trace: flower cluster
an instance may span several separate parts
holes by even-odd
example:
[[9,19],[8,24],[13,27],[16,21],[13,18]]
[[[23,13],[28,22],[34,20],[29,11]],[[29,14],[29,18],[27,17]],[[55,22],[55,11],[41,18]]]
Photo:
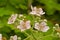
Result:
[[[21,14],[18,15],[18,14],[12,14],[11,17],[9,18],[9,20],[8,20],[8,24],[13,24],[16,20],[18,16],[21,20],[19,20],[19,24],[17,25],[17,29],[19,29],[19,30],[23,31],[31,28],[31,21],[26,19],[26,20],[24,18],[26,18],[24,15]],[[48,27],[46,22],[48,21],[45,19],[40,22],[36,22],[36,23],[34,23],[35,25],[34,28],[37,29],[38,31],[47,32],[49,30],[49,26]],[[43,12],[42,8],[33,7],[33,6],[31,6],[32,12],[29,13],[33,15],[36,15],[37,18],[39,16],[39,18],[40,18],[40,16],[45,14],[45,12]],[[22,19],[21,18],[22,18]],[[39,19],[40,20],[40,19]]]
[[16,35],[12,36],[11,35],[9,40],[21,40],[21,38]]
[[15,36],[11,36],[10,39],[11,40],[17,40],[17,35],[13,35]]

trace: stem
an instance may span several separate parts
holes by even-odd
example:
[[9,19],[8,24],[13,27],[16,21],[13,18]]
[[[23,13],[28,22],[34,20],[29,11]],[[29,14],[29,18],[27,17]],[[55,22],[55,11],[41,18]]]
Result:
[[25,30],[24,32],[25,34],[29,36],[29,35]]
[[33,0],[28,0],[28,12],[29,14],[32,3]]
[[31,34],[35,40],[37,40],[37,39],[34,35],[32,30],[34,29],[31,29]]

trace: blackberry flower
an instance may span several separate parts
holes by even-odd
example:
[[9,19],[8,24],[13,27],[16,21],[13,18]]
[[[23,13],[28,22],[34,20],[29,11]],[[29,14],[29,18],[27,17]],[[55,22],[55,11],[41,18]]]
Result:
[[12,14],[10,18],[8,20],[8,24],[10,24],[14,23],[18,15],[19,14]]
[[21,24],[16,27],[22,31],[27,30],[25,29],[30,29],[31,25],[30,27],[30,21],[29,20],[27,21],[21,20],[20,23]]

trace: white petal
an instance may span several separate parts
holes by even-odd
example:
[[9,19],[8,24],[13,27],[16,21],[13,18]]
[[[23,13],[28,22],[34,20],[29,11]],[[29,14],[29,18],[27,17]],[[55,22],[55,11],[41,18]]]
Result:
[[35,23],[35,27],[34,28],[38,30],[39,30],[39,23]]
[[42,8],[39,8],[39,13],[40,15],[44,15],[46,13],[44,12],[43,12]]
[[26,21],[26,25],[27,29],[30,29],[31,25],[30,26],[30,21]]
[[46,32],[50,29],[48,28],[50,27],[46,26],[40,31],[45,32]]
[[20,20],[20,25],[23,25],[24,23],[24,21],[22,20]]
[[38,16],[42,16],[40,14],[36,14]]
[[40,15],[44,15],[46,13],[44,12],[39,12]]
[[20,26],[19,28],[20,30],[24,30],[27,29],[23,27],[25,26],[19,25]]
[[32,11],[36,11],[37,8],[32,6],[31,4],[31,9]]
[[31,10],[33,10],[33,6],[31,4]]
[[30,14],[35,15],[36,13],[36,11],[32,11],[31,13],[30,11]]
[[40,23],[40,25],[45,26],[47,25],[47,23],[43,21],[43,22]]
[[35,6],[32,11],[36,11],[37,9]]
[[23,25],[25,25],[23,23],[25,22],[21,21],[20,23],[21,24],[16,27],[22,31],[26,30],[25,29]]
[[25,30],[26,30],[23,26],[20,25],[16,27],[21,30],[21,32]]
[[42,8],[39,8],[39,11],[43,11]]
[[8,21],[8,24],[10,24],[14,23],[17,17],[17,14],[12,14]]
[[25,24],[24,21],[20,21],[20,29],[25,29],[23,25]]
[[22,32],[27,29],[21,29],[21,33]]
[[14,35],[13,40],[17,40],[17,35]]

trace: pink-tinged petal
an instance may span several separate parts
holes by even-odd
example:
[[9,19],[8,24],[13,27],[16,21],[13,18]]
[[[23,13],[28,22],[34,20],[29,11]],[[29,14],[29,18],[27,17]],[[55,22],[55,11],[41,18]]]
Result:
[[46,13],[44,12],[43,12],[42,8],[39,8],[39,13],[40,15],[44,15]]
[[12,14],[8,21],[8,24],[10,24],[14,23],[17,17],[17,14]]
[[40,23],[40,25],[45,26],[47,25],[47,23],[43,21],[43,22]]
[[35,6],[32,11],[36,11],[37,9]]
[[27,29],[23,27],[25,26],[20,25],[16,27],[20,30],[21,30],[21,32]]
[[18,29],[23,30],[25,29],[23,25],[24,25],[24,23],[22,19],[20,22],[20,25],[17,26]]
[[26,28],[29,29],[30,29],[31,25],[30,26],[30,21],[26,21]]
[[30,27],[30,21],[27,21],[21,20],[20,23],[21,24],[16,27],[22,31],[29,29],[30,29],[31,25]]
[[13,40],[17,40],[17,35],[14,35]]
[[22,20],[20,20],[20,25],[23,25],[24,23],[24,21]]
[[21,29],[21,32],[25,31],[27,29]]
[[42,21],[44,22],[38,23],[39,22],[35,23],[35,27],[33,27],[39,31],[46,32],[49,30],[49,26],[47,26],[46,22]]
[[34,28],[38,30],[39,30],[39,23],[35,23],[35,27]]
[[40,15],[44,15],[46,13],[44,12],[39,12]]
[[42,8],[39,8],[31,6],[32,12],[30,12],[30,14],[40,16],[45,14],[45,12],[43,12]]
[[49,30],[49,26],[45,26],[41,31],[43,32],[47,32]]
[[35,15],[36,13],[36,11],[32,11],[31,13],[30,11],[30,14]]

